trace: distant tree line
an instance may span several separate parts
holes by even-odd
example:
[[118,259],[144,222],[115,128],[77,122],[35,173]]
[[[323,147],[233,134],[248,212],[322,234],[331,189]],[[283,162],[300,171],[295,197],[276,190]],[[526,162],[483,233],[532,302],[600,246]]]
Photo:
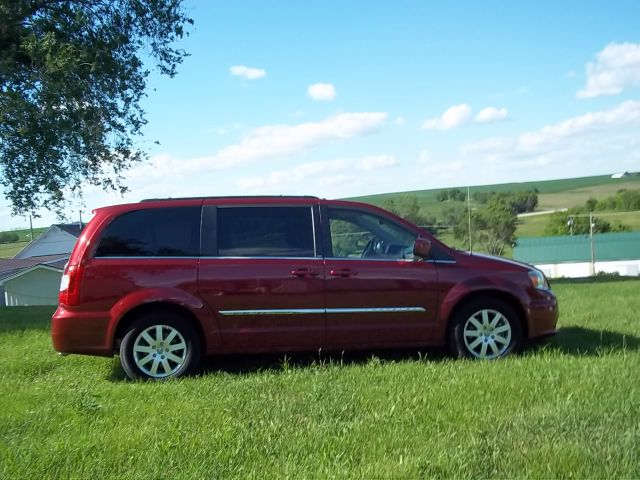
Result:
[[[474,203],[484,205],[488,204],[491,201],[497,201],[500,203],[505,204],[517,214],[534,211],[538,204],[538,189],[533,189],[528,191],[514,192],[511,191],[501,192],[490,191],[486,192],[475,192],[470,196]],[[460,189],[456,188],[440,190],[436,195],[437,201],[441,202],[450,201],[463,202],[467,200],[467,194]]]
[[[518,203],[522,196],[518,193],[509,192],[500,194],[493,192],[482,198],[482,202],[473,208],[471,214],[471,229],[469,229],[469,212],[467,207],[460,202],[466,200],[466,194],[458,189],[448,189],[438,193],[447,192],[447,199],[457,202],[445,209],[439,218],[433,215],[422,212],[418,198],[414,195],[405,195],[384,201],[383,207],[413,223],[426,228],[436,235],[444,231],[451,231],[457,240],[468,240],[470,232],[472,245],[479,246],[484,250],[492,254],[501,255],[504,251],[505,247],[514,243],[516,239],[515,234],[517,223],[517,214],[520,207]],[[533,204],[537,205],[537,195]]]
[[[589,212],[620,211],[629,211],[640,210],[640,189],[632,190],[622,189],[612,196],[599,200],[590,197],[582,207],[575,207],[563,212],[557,212],[551,215],[545,229],[545,234],[550,236],[578,234],[589,234],[591,229],[589,222]],[[629,226],[616,220],[606,221],[597,215],[592,217],[594,232],[601,233],[626,232],[632,230]]]
[[0,244],[13,243],[18,242],[20,238],[18,234],[14,232],[1,232],[0,235]]
[[620,189],[615,195],[599,200],[591,197],[585,204],[585,209],[588,211],[631,211],[640,210],[640,189],[629,190],[625,189]]

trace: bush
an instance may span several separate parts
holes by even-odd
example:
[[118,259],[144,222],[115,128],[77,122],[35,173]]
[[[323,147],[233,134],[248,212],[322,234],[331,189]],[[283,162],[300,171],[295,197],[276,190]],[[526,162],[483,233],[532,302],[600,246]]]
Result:
[[18,242],[19,240],[19,236],[17,233],[13,232],[1,232],[0,235],[0,244],[13,243]]

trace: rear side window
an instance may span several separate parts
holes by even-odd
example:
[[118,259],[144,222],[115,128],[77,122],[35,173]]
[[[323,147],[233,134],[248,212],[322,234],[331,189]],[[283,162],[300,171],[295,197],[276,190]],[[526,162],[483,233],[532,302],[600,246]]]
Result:
[[114,220],[103,233],[95,257],[164,256],[170,257],[193,256],[199,255],[200,207],[176,207],[139,210],[125,213]]
[[218,225],[217,234],[218,256],[290,257],[310,257],[315,256],[313,223],[311,207],[230,207],[226,208],[218,208],[217,215]]

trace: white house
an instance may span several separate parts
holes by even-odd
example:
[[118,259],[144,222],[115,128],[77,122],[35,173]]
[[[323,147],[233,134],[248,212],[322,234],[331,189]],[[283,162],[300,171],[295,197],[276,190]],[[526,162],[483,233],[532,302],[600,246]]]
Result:
[[0,305],[15,306],[40,305],[56,305],[62,271],[68,259],[66,255],[58,256],[33,257],[26,259],[0,259]]
[[71,252],[82,230],[83,226],[77,223],[71,224],[63,224],[53,225],[40,236],[26,246],[13,257],[16,259],[23,259],[48,255],[69,255]]

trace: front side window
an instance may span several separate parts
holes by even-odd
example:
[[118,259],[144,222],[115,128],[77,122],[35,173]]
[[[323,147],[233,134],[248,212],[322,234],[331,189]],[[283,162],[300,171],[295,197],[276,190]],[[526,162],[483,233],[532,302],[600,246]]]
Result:
[[217,211],[217,243],[219,256],[264,257],[315,257],[315,247],[312,211],[311,207],[288,207],[266,206],[264,207],[219,207]]
[[363,258],[396,259],[413,258],[412,251],[416,234],[382,217],[362,211],[338,208],[328,208],[331,238],[332,256],[339,258]]
[[161,208],[138,210],[125,213],[118,217],[107,227],[100,240],[96,253],[96,257],[128,257],[137,256],[148,257],[152,256],[171,257],[197,256],[199,253],[200,207],[176,207],[174,208]]

